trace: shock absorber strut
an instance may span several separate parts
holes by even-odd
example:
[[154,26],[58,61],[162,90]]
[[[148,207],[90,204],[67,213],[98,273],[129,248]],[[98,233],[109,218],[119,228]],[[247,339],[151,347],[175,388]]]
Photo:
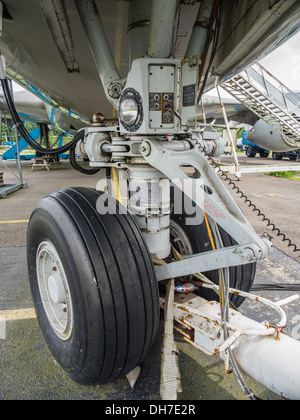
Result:
[[170,181],[160,172],[153,168],[145,166],[129,167],[130,174],[129,191],[129,203],[128,210],[135,220],[141,231],[151,252],[160,258],[165,258],[169,256],[171,248],[170,241]]

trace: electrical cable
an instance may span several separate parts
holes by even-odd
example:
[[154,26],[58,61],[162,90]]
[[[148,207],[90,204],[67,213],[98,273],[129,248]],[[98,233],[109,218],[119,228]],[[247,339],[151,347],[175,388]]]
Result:
[[[187,135],[195,144],[203,154],[209,158],[209,162],[221,175],[227,181],[229,181],[229,185],[233,185],[233,189],[237,190],[241,198],[246,198],[245,202],[248,202],[251,207],[265,218],[263,219],[268,221],[268,226],[273,225],[273,231],[277,230],[280,235],[283,236],[286,241],[289,241],[289,246],[295,246],[295,252],[299,251],[295,245],[285,235],[281,233],[279,229],[268,219],[266,217],[236,185],[225,173],[215,161],[207,155],[205,144],[201,144],[198,139],[194,138],[191,132],[187,131]],[[223,326],[224,337],[225,341],[229,336],[227,325],[229,321],[229,269],[227,268],[219,270],[220,296],[221,317]],[[253,400],[259,400],[259,399],[246,384],[237,362],[230,347],[227,350],[231,367],[236,377],[238,382],[248,399]],[[210,225],[215,239],[215,246],[218,248],[224,248],[223,241],[217,224],[213,219],[209,218]],[[266,290],[272,290],[270,285],[265,285]],[[175,113],[175,116],[181,121],[180,116]]]
[[82,132],[78,132],[71,141],[67,144],[58,148],[51,149],[47,148],[44,148],[39,144],[32,138],[23,124],[16,110],[10,90],[7,77],[6,77],[1,55],[0,56],[0,73],[1,83],[6,101],[8,107],[14,123],[18,131],[22,137],[27,143],[31,148],[40,153],[51,155],[59,154],[64,153],[72,148],[76,146],[77,142],[82,139]]
[[[199,105],[204,92],[210,70],[212,66],[217,50],[219,39],[220,30],[221,8],[223,3],[222,0],[215,0],[214,12],[211,21],[210,26],[210,30],[209,30],[212,35],[208,40],[207,44],[202,57],[201,56],[202,62],[202,66],[200,71],[199,84],[198,88],[199,90],[203,72],[205,67],[207,55],[212,41],[213,43],[212,50],[209,63],[202,84],[201,88],[198,95],[197,104]],[[215,28],[213,31],[213,26]]]
[[46,155],[55,155],[64,153],[69,151],[70,162],[73,168],[78,171],[84,174],[89,175],[93,175],[99,172],[100,169],[98,168],[87,169],[80,166],[76,160],[76,155],[75,150],[78,142],[83,139],[84,135],[84,131],[82,130],[77,133],[69,143],[63,146],[56,148],[44,148],[32,138],[23,124],[16,110],[10,90],[7,77],[6,77],[1,55],[0,56],[0,69],[1,83],[6,101],[8,107],[14,123],[18,131],[22,137],[31,148],[37,152]]
[[[213,158],[209,157],[209,162],[232,187],[235,191],[253,210],[258,212],[258,216],[263,216],[263,221],[267,221],[268,225],[273,227],[273,232],[277,232],[277,236],[283,236],[283,242],[288,242],[288,246],[294,247],[294,252],[300,252],[296,245],[284,234],[265,216],[237,186],[227,175],[214,160]],[[226,325],[229,320],[229,269],[225,269],[219,270],[220,286],[221,291],[220,295],[221,317],[223,325],[224,337],[225,341],[229,336]],[[260,400],[248,387],[230,348],[227,349],[231,366],[239,383],[245,394],[250,400]],[[300,291],[300,285],[284,284],[280,285],[264,284],[252,286],[252,291],[269,291],[273,290],[280,291]],[[224,245],[219,230],[218,225],[210,217],[210,223],[215,239],[216,246],[222,248]],[[207,156],[204,143],[203,145],[189,133],[189,136],[200,150],[203,153]]]
[[[76,145],[75,145],[70,149],[69,154],[69,159],[71,164],[74,169],[86,175],[93,175],[99,172],[100,170],[100,168],[96,168],[86,169],[79,165],[76,159],[76,155],[75,148],[76,150]],[[82,136],[79,140],[83,138],[83,134],[82,135]],[[81,132],[84,133],[83,131]]]
[[[240,189],[236,184],[221,168],[215,161],[213,158],[209,157],[209,162],[218,172],[223,179],[227,181],[237,195],[242,199],[244,199],[244,201],[253,212],[257,212],[257,216],[262,218],[262,222],[266,222],[268,227],[270,227],[277,237],[281,238],[283,243],[287,243],[287,248],[293,248],[293,253],[299,253],[300,257],[300,248],[277,227],[275,225]],[[211,66],[217,50],[219,36],[220,26],[220,13],[222,5],[222,2],[216,4],[216,11],[215,30],[213,36],[214,41],[214,45],[212,51],[209,65],[200,90],[198,97],[198,104],[199,104],[205,89],[206,84],[209,72]],[[196,144],[199,149],[203,153],[207,156],[207,154],[204,143],[203,146],[197,139],[193,138],[192,134],[187,129],[187,134]],[[181,118],[175,112],[174,114],[181,122]],[[208,47],[211,42],[211,38],[208,43]]]
[[300,284],[291,284],[287,283],[275,284],[268,284],[262,283],[264,284],[256,284],[252,286],[251,290],[252,292],[263,291],[276,291],[281,292],[279,291],[286,292],[299,292],[300,290]]
[[[230,277],[228,268],[224,268],[219,271],[220,299],[221,316],[223,332],[224,332],[224,340],[227,340],[229,337],[229,333],[227,327],[229,320],[229,301],[230,303],[229,294],[229,283]],[[238,382],[248,399],[253,400],[258,400],[259,398],[255,396],[251,389],[248,386],[245,381],[241,371],[232,351],[230,347],[227,350],[230,362],[230,365],[236,377]],[[215,247],[219,249],[224,248],[224,244],[220,232],[219,227],[215,221],[209,217],[210,226],[214,236]]]

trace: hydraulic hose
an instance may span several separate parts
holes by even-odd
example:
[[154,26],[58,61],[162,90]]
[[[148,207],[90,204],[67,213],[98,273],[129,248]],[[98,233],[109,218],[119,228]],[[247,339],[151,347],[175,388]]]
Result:
[[70,162],[73,168],[80,172],[84,174],[91,175],[95,174],[101,170],[96,168],[90,169],[86,169],[82,167],[77,163],[75,151],[76,145],[79,141],[83,139],[84,135],[84,130],[79,131],[69,143],[65,145],[58,148],[44,148],[39,144],[32,138],[23,124],[16,110],[11,93],[9,87],[8,80],[6,76],[5,71],[2,60],[1,53],[0,55],[0,75],[1,83],[6,101],[8,107],[14,123],[18,131],[22,137],[32,149],[39,153],[51,155],[55,155],[64,153],[70,150]]
[[69,150],[74,146],[76,146],[77,142],[82,139],[83,135],[82,131],[78,132],[71,141],[67,144],[61,147],[52,149],[44,148],[35,141],[31,137],[27,130],[24,126],[16,110],[13,102],[8,84],[8,80],[6,78],[4,79],[1,78],[1,82],[5,98],[15,126],[24,140],[26,141],[28,145],[38,152],[51,155],[64,153]]
[[18,114],[14,105],[13,99],[9,87],[8,80],[6,76],[1,54],[0,57],[0,73],[1,83],[6,101],[8,107],[14,123],[18,131],[22,137],[27,143],[31,148],[40,153],[52,155],[64,153],[72,148],[76,146],[77,142],[82,139],[83,135],[83,131],[78,132],[71,141],[67,144],[61,147],[52,149],[44,148],[40,145],[32,138],[23,124]]
[[75,151],[76,145],[70,149],[69,156],[70,162],[73,168],[78,171],[84,174],[89,175],[93,175],[99,172],[100,170],[100,168],[94,168],[88,169],[81,167],[78,163],[76,159],[76,155]]

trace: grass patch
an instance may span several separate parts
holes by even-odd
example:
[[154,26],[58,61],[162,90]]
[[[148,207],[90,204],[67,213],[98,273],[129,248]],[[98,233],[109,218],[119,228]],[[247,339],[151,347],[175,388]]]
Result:
[[269,172],[265,174],[279,178],[292,179],[298,179],[300,178],[296,177],[295,176],[297,172],[295,171],[278,171],[276,172]]

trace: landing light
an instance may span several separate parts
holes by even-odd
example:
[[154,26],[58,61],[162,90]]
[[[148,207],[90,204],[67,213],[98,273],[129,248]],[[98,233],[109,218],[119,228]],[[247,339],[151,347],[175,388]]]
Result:
[[128,97],[124,99],[120,105],[120,115],[124,123],[130,126],[134,125],[137,119],[138,115],[138,105],[134,98],[133,98]]
[[126,130],[133,132],[138,130],[142,123],[143,119],[143,114],[142,99],[138,92],[133,89],[126,89],[122,94],[120,99],[119,110],[119,115],[120,121]]

